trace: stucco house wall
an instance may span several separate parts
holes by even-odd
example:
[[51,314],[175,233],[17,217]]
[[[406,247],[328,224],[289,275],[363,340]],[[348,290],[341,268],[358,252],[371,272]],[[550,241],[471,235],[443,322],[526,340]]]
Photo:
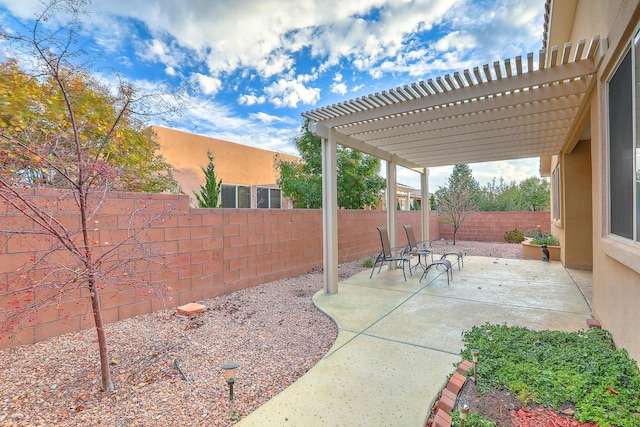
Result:
[[[596,80],[588,96],[586,107],[574,127],[575,131],[570,140],[566,141],[562,151],[552,159],[551,172],[559,163],[562,171],[562,220],[554,220],[552,230],[559,235],[565,248],[563,260],[566,266],[571,266],[578,260],[583,261],[589,254],[580,252],[580,246],[586,236],[591,236],[593,279],[593,316],[612,333],[617,346],[626,348],[631,357],[640,361],[640,341],[637,330],[640,325],[640,311],[637,306],[640,299],[640,243],[611,234],[609,230],[609,163],[608,82],[640,30],[640,0],[553,0],[550,4],[549,46],[563,44],[566,40],[574,43],[583,38],[589,40],[594,33],[606,40],[606,52],[601,61],[596,63]],[[583,213],[588,207],[589,196],[591,200],[590,216]]]

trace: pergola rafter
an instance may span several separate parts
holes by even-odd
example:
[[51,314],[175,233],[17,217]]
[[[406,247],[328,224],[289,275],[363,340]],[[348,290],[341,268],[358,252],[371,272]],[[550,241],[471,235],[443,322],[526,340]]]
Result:
[[[548,53],[543,49],[538,53],[539,67],[535,70],[534,53],[527,54],[524,65],[521,57],[478,67],[392,89],[305,112],[303,116],[323,127],[332,128],[337,132],[338,142],[346,146],[355,139],[361,143],[426,167],[494,160],[503,160],[542,155],[559,152],[576,116],[585,102],[584,95],[593,77],[594,63],[600,41],[598,36],[594,36],[585,50],[586,40],[580,40],[575,46],[566,42],[562,48],[552,47]],[[469,148],[484,140],[486,149],[491,149],[490,140],[500,141],[491,155]],[[448,156],[442,150],[443,144],[447,144]],[[538,133],[542,143],[535,144]],[[350,138],[341,141],[342,134]],[[511,144],[503,139],[511,137]]]

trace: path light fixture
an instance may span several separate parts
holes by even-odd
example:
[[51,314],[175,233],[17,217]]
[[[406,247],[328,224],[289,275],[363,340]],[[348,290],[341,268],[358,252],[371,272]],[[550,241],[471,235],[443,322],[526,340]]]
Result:
[[474,368],[474,378],[477,383],[477,365],[479,357],[479,350],[477,349],[471,349],[470,352],[471,352]]
[[489,341],[492,342],[493,340],[492,330],[489,329],[485,331],[485,332],[487,336]]
[[464,427],[465,420],[469,412],[469,406],[466,402],[460,401],[458,405],[458,409],[460,418],[460,427]]
[[238,362],[228,362],[230,363],[222,364],[222,368],[225,372],[226,381],[229,386],[229,400],[231,403],[234,399],[234,394],[233,387],[235,382],[237,369],[241,364]]

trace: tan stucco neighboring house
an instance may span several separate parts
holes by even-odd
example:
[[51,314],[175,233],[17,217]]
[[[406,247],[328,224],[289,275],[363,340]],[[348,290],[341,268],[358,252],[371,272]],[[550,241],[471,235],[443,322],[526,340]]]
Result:
[[[336,221],[335,159],[331,154],[339,143],[378,157],[387,162],[387,189],[396,187],[396,166],[413,169],[421,175],[422,200],[427,200],[428,167],[532,157],[541,157],[541,172],[552,179],[552,230],[561,240],[561,262],[568,268],[592,269],[593,292],[592,315],[611,333],[617,345],[626,348],[631,357],[640,361],[640,173],[640,0],[548,0],[545,4],[545,25],[541,50],[479,66],[307,111],[301,115],[310,120],[310,130],[321,139],[326,155],[323,166],[328,184],[323,193],[324,219],[323,231],[325,292],[338,293]],[[387,211],[387,226],[391,240],[396,239],[398,227],[394,208]],[[422,239],[429,239],[426,208],[422,215]],[[396,201],[387,190],[388,206]]]
[[206,168],[208,162],[207,151],[211,152],[214,157],[215,170],[217,179],[222,181],[221,201],[224,207],[237,208],[291,208],[289,200],[283,198],[277,184],[277,172],[275,166],[275,157],[288,161],[301,159],[298,157],[257,148],[173,129],[157,126],[152,126],[160,146],[160,152],[175,169],[175,177],[185,194],[190,195],[191,205],[196,206],[194,191],[199,192],[200,186],[206,182],[202,167]]
[[[397,183],[396,188],[396,209],[399,205],[400,210],[411,210],[416,202],[418,207],[422,206],[422,198],[421,190],[402,183]],[[381,191],[381,200],[375,209],[386,210],[387,207],[386,202],[387,201],[386,194],[386,190]]]

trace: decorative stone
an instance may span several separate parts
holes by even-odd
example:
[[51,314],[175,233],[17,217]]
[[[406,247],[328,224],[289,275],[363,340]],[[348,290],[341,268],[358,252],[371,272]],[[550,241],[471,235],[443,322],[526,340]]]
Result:
[[177,314],[185,316],[190,316],[200,314],[208,308],[204,305],[197,303],[188,303],[177,308]]

